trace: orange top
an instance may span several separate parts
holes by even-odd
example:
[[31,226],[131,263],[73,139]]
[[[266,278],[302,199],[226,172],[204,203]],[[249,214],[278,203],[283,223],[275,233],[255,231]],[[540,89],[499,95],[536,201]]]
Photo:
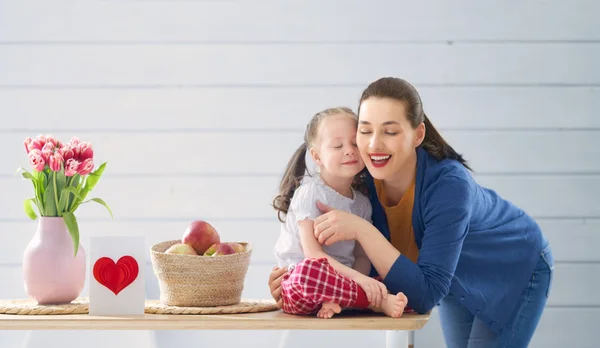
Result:
[[416,263],[419,253],[415,240],[412,224],[412,216],[414,199],[415,183],[415,179],[411,184],[397,205],[393,206],[390,204],[380,180],[374,179],[375,186],[377,191],[378,198],[383,207],[387,218],[390,235],[390,241],[393,246],[409,259]]

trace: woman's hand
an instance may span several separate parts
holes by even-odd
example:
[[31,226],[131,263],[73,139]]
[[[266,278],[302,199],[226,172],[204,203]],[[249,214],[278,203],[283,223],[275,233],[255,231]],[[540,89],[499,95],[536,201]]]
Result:
[[287,269],[285,268],[274,267],[269,277],[268,283],[270,290],[270,292],[273,298],[277,303],[277,307],[280,309],[282,308],[281,289],[281,285],[282,277],[287,273]]
[[318,201],[317,206],[323,214],[314,220],[314,234],[320,244],[326,245],[330,245],[336,242],[346,240],[358,240],[359,232],[364,229],[365,220],[358,216],[344,211],[334,209]]
[[384,299],[387,299],[388,292],[386,286],[381,282],[375,279],[368,276],[361,276],[354,280],[365,292],[370,304],[376,308],[381,308],[382,303]]

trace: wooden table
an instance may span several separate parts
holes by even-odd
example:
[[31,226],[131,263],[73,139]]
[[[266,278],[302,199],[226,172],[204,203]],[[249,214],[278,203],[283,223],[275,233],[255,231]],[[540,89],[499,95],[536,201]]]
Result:
[[269,312],[240,314],[197,315],[176,315],[148,314],[137,316],[101,316],[79,315],[0,315],[0,330],[386,330],[386,347],[405,347],[413,345],[413,332],[420,329],[429,321],[429,314],[421,315],[410,313],[404,314],[401,318],[395,319],[376,314],[353,311],[343,312],[330,319],[289,315],[278,310]]

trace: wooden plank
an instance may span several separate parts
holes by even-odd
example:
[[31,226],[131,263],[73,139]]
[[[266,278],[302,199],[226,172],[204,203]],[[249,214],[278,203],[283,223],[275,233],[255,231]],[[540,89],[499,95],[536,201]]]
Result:
[[[600,245],[600,219],[539,219],[539,223],[552,246],[555,260],[559,262],[600,262],[600,254],[595,246]],[[84,249],[89,250],[89,237],[106,235],[107,231],[112,235],[144,235],[146,239],[148,255],[150,247],[156,243],[168,240],[180,238],[188,223],[185,219],[177,221],[162,220],[150,221],[103,221],[80,219],[79,224],[81,235],[81,241]],[[258,264],[275,264],[273,249],[279,234],[280,225],[276,219],[262,221],[244,220],[221,220],[209,221],[217,229],[223,241],[248,241],[253,244],[254,250],[251,261]],[[0,258],[0,264],[21,264],[23,252],[36,230],[38,221],[0,221],[0,230],[7,232],[0,235]]]
[[[312,44],[280,45],[276,44],[136,45],[101,44],[95,45],[0,45],[0,86],[178,86],[182,85],[205,86],[357,85],[363,86],[382,76],[400,76],[416,84],[469,85],[513,85],[517,84],[538,85],[552,84],[565,85],[590,85],[600,83],[600,70],[595,68],[600,60],[600,44],[574,44],[522,45],[513,43],[500,45],[488,44],[466,45],[373,43],[366,50],[364,44]],[[368,66],[370,69],[355,69],[359,66]]]
[[[590,308],[546,308],[543,314],[537,329],[528,348],[567,347],[590,348],[597,348],[597,343],[600,339],[600,332],[597,328],[597,322],[596,318],[600,315],[600,308],[596,307]],[[439,320],[439,313],[437,309],[431,312],[429,321],[422,330],[415,332],[415,347],[445,347],[442,331]],[[298,338],[300,334],[293,333],[290,339],[294,339]]]
[[209,315],[174,315],[146,314],[142,316],[106,316],[72,315],[43,316],[15,315],[0,314],[0,329],[7,330],[412,330],[420,330],[427,322],[429,315],[420,315],[412,313],[408,313],[399,318],[392,318],[381,315],[369,314],[354,315],[348,314],[339,314],[336,320],[330,320],[327,325],[323,325],[323,320],[314,316],[299,316],[287,314],[280,311],[269,311],[271,312]]
[[[67,129],[75,133],[82,132],[170,130],[216,130],[249,129],[256,130],[303,129],[312,115],[318,111],[335,105],[346,105],[356,110],[360,94],[365,85],[352,87],[316,87],[260,88],[242,87],[220,88],[170,88],[148,89],[123,88],[115,89],[54,89],[36,88],[18,89],[6,88],[0,89],[0,113],[8,116],[0,126],[0,131],[25,130],[41,130],[54,132]],[[478,129],[563,129],[600,128],[600,118],[595,117],[600,111],[600,88],[594,87],[441,87],[417,85],[425,106],[425,110],[436,126],[441,130],[461,128]]]
[[[223,219],[276,219],[275,211],[271,205],[281,178],[273,176],[191,176],[143,176],[103,177],[88,197],[101,197],[110,205],[116,219],[185,219],[190,221],[197,218],[210,220]],[[480,175],[476,178],[483,186],[491,188],[535,217],[574,217],[583,218],[600,216],[600,207],[597,203],[596,193],[600,191],[600,177],[595,175]],[[33,194],[32,183],[17,177],[0,177],[0,190],[3,194],[3,198],[0,202],[0,219],[18,219],[26,216],[21,203]],[[78,209],[76,213],[79,218],[93,218],[109,221],[110,217],[105,208],[91,201]]]
[[3,2],[0,8],[0,41],[10,42],[31,41],[124,42],[247,41],[326,42],[330,41],[455,40],[596,40],[600,38],[595,26],[597,22],[595,16],[600,10],[598,3],[592,0],[576,1],[495,2],[483,4],[465,1],[447,3],[434,1],[415,2],[403,1],[384,1],[376,6],[357,0],[345,1],[342,9],[338,3],[321,2],[316,0],[297,2],[262,1],[257,3],[238,1],[181,1],[174,3],[168,1],[88,2],[82,4],[65,0],[42,3],[27,6],[21,2]]
[[[81,141],[90,141],[95,149],[95,160],[98,166],[102,161],[108,161],[106,175],[134,175],[138,174],[153,175],[201,174],[206,175],[234,174],[249,175],[266,174],[279,176],[283,174],[290,157],[303,141],[303,130],[278,132],[262,131],[211,132],[195,131],[137,133],[115,132],[78,134]],[[600,130],[559,131],[492,131],[470,130],[448,130],[441,132],[448,142],[467,159],[477,173],[600,173],[600,161],[591,161],[590,158],[600,158],[600,147],[596,146]],[[20,167],[30,168],[26,154],[22,145],[25,138],[38,136],[35,132],[18,132],[0,137],[0,148],[12,149],[0,164],[0,174],[11,175]],[[75,133],[52,133],[62,141],[68,141]]]

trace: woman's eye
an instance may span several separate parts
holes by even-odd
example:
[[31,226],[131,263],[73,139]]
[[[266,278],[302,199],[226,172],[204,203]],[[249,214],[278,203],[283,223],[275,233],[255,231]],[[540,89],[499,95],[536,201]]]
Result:
[[361,134],[369,134],[372,132],[368,131],[360,131]]
[[333,147],[337,149],[338,148],[342,148],[342,145],[337,146]]
[[386,132],[387,135],[395,135],[398,133],[396,132]]

